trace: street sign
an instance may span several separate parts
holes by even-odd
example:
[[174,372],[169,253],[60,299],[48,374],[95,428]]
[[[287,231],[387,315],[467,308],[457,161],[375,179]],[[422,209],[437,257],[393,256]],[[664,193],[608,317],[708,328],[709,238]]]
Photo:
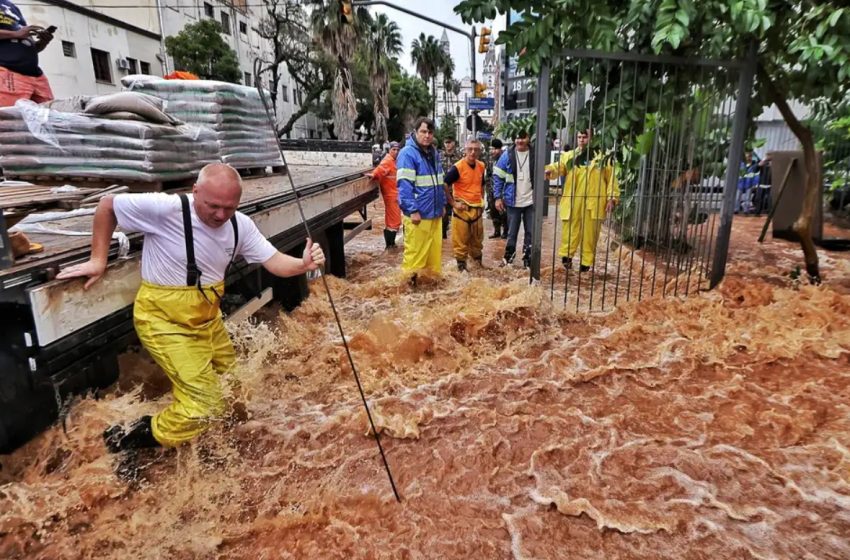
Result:
[[468,98],[468,108],[471,112],[473,110],[477,110],[484,111],[493,110],[495,106],[495,98]]

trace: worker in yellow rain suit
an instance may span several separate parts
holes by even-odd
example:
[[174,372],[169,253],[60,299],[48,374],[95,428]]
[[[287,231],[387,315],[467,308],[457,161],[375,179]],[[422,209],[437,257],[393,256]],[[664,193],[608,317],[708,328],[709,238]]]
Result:
[[565,268],[569,269],[572,264],[572,258],[576,251],[581,247],[580,272],[588,271],[594,263],[597,243],[603,221],[619,202],[620,192],[614,167],[598,152],[591,157],[590,143],[592,131],[588,129],[577,133],[577,149],[561,154],[560,162],[546,166],[546,178],[565,177],[564,184],[559,210],[562,227],[559,255]]
[[208,428],[211,422],[226,410],[220,377],[233,369],[235,354],[222,320],[220,305],[227,269],[235,257],[240,255],[249,263],[260,263],[275,276],[295,276],[317,268],[324,263],[321,247],[308,239],[301,259],[282,254],[263,236],[251,219],[237,211],[242,191],[240,175],[226,164],[210,164],[202,169],[191,194],[172,195],[164,193],[124,194],[101,199],[94,217],[91,259],[85,263],[67,268],[58,275],[58,280],[86,276],[85,290],[104,275],[112,235],[116,227],[145,234],[141,267],[142,284],[137,294],[134,307],[134,323],[139,339],[172,383],[174,400],[166,409],[153,416],[144,416],[128,428],[116,424],[103,432],[106,445],[111,452],[155,446],[176,446],[193,438]]
[[485,164],[477,159],[482,147],[478,140],[471,139],[466,142],[464,149],[464,158],[452,165],[444,177],[448,202],[454,211],[451,225],[453,249],[459,272],[467,271],[467,257],[471,256],[481,266],[484,234],[483,220],[484,208],[484,181],[486,170]]

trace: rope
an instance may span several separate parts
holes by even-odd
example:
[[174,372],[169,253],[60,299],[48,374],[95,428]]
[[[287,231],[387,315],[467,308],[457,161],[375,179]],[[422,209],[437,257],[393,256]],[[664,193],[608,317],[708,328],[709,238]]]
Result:
[[[335,305],[329,285],[324,274],[320,274],[346,353],[355,380],[385,469],[395,497],[400,504],[401,500],[398,492],[383,448],[380,440],[380,436],[375,426],[351,352],[349,347],[339,315]],[[259,77],[262,72],[261,67],[261,60],[256,58],[254,64],[255,83],[265,110],[267,118],[277,140],[277,132],[274,119],[271,113],[269,104],[264,91],[261,85]],[[301,198],[294,183],[291,173],[287,173],[290,185],[295,197],[297,207],[308,237],[312,239],[311,232],[301,202]],[[286,159],[280,143],[276,141],[277,147],[284,166],[286,166]]]

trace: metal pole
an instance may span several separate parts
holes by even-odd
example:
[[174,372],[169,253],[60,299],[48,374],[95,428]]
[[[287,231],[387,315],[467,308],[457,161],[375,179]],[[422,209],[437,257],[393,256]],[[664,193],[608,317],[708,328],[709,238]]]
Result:
[[720,222],[710,281],[710,288],[717,286],[724,277],[728,254],[740,163],[742,157],[747,126],[750,100],[756,68],[756,61],[757,45],[753,41],[749,47],[745,63],[740,72],[731,142],[727,158],[726,181]]
[[[476,67],[476,52],[474,39],[476,35],[476,30],[473,25],[471,32],[472,41],[470,41],[471,63],[471,79],[473,98],[475,98],[477,90]],[[477,111],[472,111],[470,112],[472,124],[471,128],[473,138],[477,138]]]
[[550,66],[547,59],[542,65],[537,86],[537,121],[536,140],[534,148],[535,166],[533,179],[534,191],[534,213],[530,271],[530,280],[540,281],[540,274],[542,250],[542,241],[544,214],[544,205],[548,205],[548,183],[545,179],[545,166],[547,162],[546,141],[548,134],[548,123]]

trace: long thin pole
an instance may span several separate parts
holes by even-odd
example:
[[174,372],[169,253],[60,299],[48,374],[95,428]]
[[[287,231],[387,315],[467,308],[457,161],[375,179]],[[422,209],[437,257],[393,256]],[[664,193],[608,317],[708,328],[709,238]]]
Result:
[[[400,503],[401,499],[396,487],[384,450],[382,446],[379,433],[375,426],[370,410],[344,331],[332,294],[325,275],[320,274],[327,297],[334,316],[361,399],[364,407],[384,466],[396,500]],[[274,119],[261,84],[260,75],[261,62],[259,58],[254,62],[255,78],[255,83],[264,107],[269,124],[272,130],[276,130]],[[289,180],[290,186],[294,194],[297,207],[308,238],[312,238],[310,228],[301,203],[301,198],[294,183],[291,173],[287,173]],[[284,153],[278,141],[276,141],[277,146],[282,162],[286,167],[286,161]]]
[[728,256],[734,207],[740,164],[743,152],[751,93],[753,85],[756,66],[756,43],[752,42],[748,49],[746,63],[740,72],[731,142],[727,157],[727,166],[722,211],[709,287],[713,288],[718,285],[724,276]]
[[545,179],[545,166],[547,162],[546,141],[548,134],[548,122],[550,70],[549,61],[544,61],[541,69],[537,86],[537,121],[536,140],[534,148],[535,166],[533,179],[534,207],[533,229],[529,283],[540,280],[541,274],[541,267],[544,206],[548,204],[548,183]]

